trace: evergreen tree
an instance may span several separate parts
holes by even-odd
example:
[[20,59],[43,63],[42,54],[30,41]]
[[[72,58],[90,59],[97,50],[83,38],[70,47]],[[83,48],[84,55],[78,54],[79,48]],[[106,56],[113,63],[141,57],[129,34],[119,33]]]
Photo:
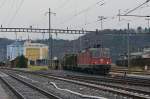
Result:
[[16,64],[16,67],[19,68],[27,68],[27,64],[28,60],[24,57],[26,56],[20,55],[22,56],[18,56],[17,59],[18,60]]
[[137,29],[138,33],[142,33],[142,27],[140,25]]

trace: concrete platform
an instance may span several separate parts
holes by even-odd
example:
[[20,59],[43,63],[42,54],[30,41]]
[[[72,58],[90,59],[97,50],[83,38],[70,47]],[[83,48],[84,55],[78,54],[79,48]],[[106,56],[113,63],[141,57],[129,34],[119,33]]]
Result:
[[0,84],[0,99],[10,99],[8,95],[7,95],[5,91],[1,85],[1,82]]

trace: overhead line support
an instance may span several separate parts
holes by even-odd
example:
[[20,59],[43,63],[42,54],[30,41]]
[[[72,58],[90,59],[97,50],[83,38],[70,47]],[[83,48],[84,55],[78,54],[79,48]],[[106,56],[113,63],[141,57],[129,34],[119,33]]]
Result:
[[96,31],[92,31],[78,30],[74,30],[62,29],[45,29],[31,28],[33,29],[29,28],[0,28],[0,32],[23,32],[38,33],[49,33],[49,30],[50,30],[51,35],[52,33],[57,34],[55,33],[62,34],[85,34],[94,32]]

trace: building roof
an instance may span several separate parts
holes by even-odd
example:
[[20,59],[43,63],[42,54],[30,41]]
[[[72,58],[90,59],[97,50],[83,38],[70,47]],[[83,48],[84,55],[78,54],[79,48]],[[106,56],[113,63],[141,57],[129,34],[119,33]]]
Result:
[[16,41],[11,44],[7,46],[11,47],[9,46],[14,47],[20,46],[31,47],[49,47],[45,44],[37,43],[26,42],[22,41]]
[[25,42],[24,45],[26,47],[49,47],[45,44],[37,43]]
[[143,52],[150,52],[150,48],[144,48]]
[[24,42],[22,41],[15,41],[15,42],[7,46],[23,46],[24,44]]
[[130,54],[133,56],[140,56],[144,53],[142,52],[135,52]]

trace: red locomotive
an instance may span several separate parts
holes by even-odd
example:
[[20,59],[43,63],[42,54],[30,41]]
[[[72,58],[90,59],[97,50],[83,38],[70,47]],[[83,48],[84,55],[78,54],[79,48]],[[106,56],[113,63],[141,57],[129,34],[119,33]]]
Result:
[[77,54],[67,54],[64,59],[65,64],[63,65],[64,69],[78,71],[94,74],[99,74],[104,75],[109,73],[111,66],[111,59],[109,55],[110,52],[108,48],[96,47],[92,48],[89,48]]

